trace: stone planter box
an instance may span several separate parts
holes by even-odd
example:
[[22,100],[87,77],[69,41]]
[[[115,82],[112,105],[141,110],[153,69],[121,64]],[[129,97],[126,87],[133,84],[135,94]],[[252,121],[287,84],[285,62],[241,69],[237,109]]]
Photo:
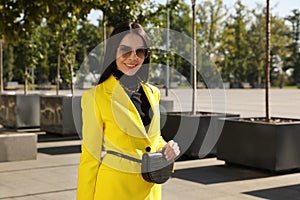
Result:
[[165,99],[161,99],[159,103],[160,105],[160,111],[163,112],[172,112],[174,109],[174,101],[172,100]]
[[241,83],[231,83],[230,86],[230,88],[241,88]]
[[9,94],[1,94],[0,97],[0,124],[1,124],[5,127],[14,128],[18,128],[39,127],[40,125],[40,112],[39,95],[35,95]]
[[77,129],[74,120],[72,108],[73,101],[79,103],[79,110],[80,108],[80,101],[81,97],[77,96],[73,97],[69,96],[48,96],[44,95],[46,96],[41,96],[40,101],[40,129],[49,133],[53,133],[63,135],[73,135],[77,134]]
[[178,88],[178,82],[171,82],[170,84],[170,88],[174,89]]
[[190,158],[202,158],[210,154],[216,154],[216,144],[219,138],[224,122],[221,122],[217,119],[227,117],[237,117],[240,115],[231,114],[203,112],[197,112],[197,115],[194,116],[187,112],[170,112],[166,113],[161,113],[161,131],[163,138],[167,141],[173,139],[178,142],[181,149],[181,153]]
[[202,82],[197,82],[197,89],[202,89],[206,88],[205,84]]
[[33,160],[37,158],[37,135],[34,133],[1,133],[0,136],[0,162],[14,161],[29,160]]
[[220,87],[220,88],[229,89],[230,87],[230,82],[223,82],[223,83]]
[[10,82],[6,82],[4,85],[4,89],[7,90],[18,90],[19,88],[18,82],[16,81],[8,81]]
[[90,89],[92,87],[92,83],[90,82],[80,82],[77,87],[79,89]]
[[37,90],[51,90],[52,88],[51,83],[49,82],[45,82],[47,83],[41,83],[37,85]]
[[247,89],[248,89],[252,88],[251,84],[248,82],[242,82],[241,84],[242,88]]
[[300,153],[299,149],[300,141],[300,120],[297,122],[291,122],[276,124],[262,122],[246,121],[242,121],[237,118],[232,119],[225,119],[223,130],[217,146],[217,159],[223,160],[227,163],[242,165],[255,168],[273,171],[275,172],[300,168]]
[[265,84],[261,83],[262,84],[255,83],[254,86],[254,88],[265,88]]

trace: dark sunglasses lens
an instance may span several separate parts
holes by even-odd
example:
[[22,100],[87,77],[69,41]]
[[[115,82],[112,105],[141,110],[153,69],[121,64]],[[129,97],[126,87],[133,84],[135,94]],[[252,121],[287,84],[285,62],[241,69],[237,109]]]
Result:
[[[133,51],[131,47],[123,45],[119,47],[119,50],[122,56],[122,57],[126,58],[130,56],[131,55]],[[149,50],[146,48],[139,48],[135,50],[136,56],[137,56],[142,59],[147,58],[149,55]]]
[[136,49],[136,55],[140,58],[146,58],[148,55],[148,49],[142,48],[138,48],[140,49]]
[[131,47],[125,46],[120,46],[120,53],[121,53],[123,57],[129,57],[131,55],[132,51]]

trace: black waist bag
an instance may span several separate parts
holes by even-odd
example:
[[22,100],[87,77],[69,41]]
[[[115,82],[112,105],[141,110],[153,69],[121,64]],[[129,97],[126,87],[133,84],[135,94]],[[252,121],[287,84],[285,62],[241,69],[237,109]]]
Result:
[[170,177],[172,173],[174,163],[172,162],[174,161],[167,161],[164,156],[163,154],[158,152],[159,153],[147,153],[143,154],[141,167],[142,169],[142,176],[146,181],[155,183],[160,184],[161,184],[167,181]]
[[173,160],[169,161],[166,160],[163,154],[159,152],[153,153],[144,153],[141,160],[113,151],[108,150],[107,153],[110,154],[121,157],[122,158],[136,162],[141,163],[141,168],[142,176],[147,182],[158,183],[156,184],[161,184],[167,181],[170,177],[172,173],[174,162]]

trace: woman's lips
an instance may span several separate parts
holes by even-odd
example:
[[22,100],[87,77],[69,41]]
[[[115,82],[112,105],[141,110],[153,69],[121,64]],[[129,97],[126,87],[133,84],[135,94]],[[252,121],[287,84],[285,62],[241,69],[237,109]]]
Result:
[[136,64],[126,64],[125,62],[126,67],[131,68],[131,69],[136,67],[138,65]]

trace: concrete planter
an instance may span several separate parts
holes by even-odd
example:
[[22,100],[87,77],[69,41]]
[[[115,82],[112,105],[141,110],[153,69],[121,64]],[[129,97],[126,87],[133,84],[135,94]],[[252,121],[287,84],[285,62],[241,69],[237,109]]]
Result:
[[226,120],[217,148],[217,159],[223,160],[227,163],[237,164],[276,172],[278,171],[289,170],[297,168],[300,168],[300,153],[299,149],[300,141],[300,120],[297,122],[292,122],[276,124],[241,120],[236,118],[234,119],[226,119]]
[[38,90],[51,90],[52,88],[51,83],[49,82],[44,82],[46,83],[42,83],[38,84],[37,89]]
[[241,88],[241,83],[235,82],[230,84],[230,88]]
[[230,82],[223,82],[223,83],[220,88],[229,89],[230,87]]
[[248,89],[252,88],[251,84],[248,82],[242,82],[241,84],[242,88],[247,89]]
[[34,133],[3,133],[1,134],[0,135],[0,162],[14,161],[29,160],[35,160],[37,157],[37,135]]
[[46,96],[41,96],[40,101],[40,125],[41,130],[45,131],[49,133],[53,133],[63,135],[73,135],[77,134],[76,126],[74,122],[73,114],[72,109],[72,105],[73,101],[75,101],[79,103],[79,110],[80,108],[80,101],[81,97],[77,96],[73,97],[69,96],[48,96],[44,95]]
[[174,109],[174,101],[172,100],[165,99],[161,99],[159,103],[160,105],[160,111],[163,112],[172,112]]
[[92,87],[92,83],[90,82],[80,82],[77,86],[78,89],[85,89],[83,90],[87,89],[90,89]]
[[4,89],[7,90],[18,90],[19,88],[18,82],[16,81],[8,81],[10,82],[6,82],[4,86]]
[[39,127],[40,125],[40,115],[39,117],[40,112],[39,95],[35,95],[9,94],[1,94],[0,97],[0,124],[1,124],[5,127],[14,128],[18,128]]
[[197,112],[197,115],[192,115],[187,112],[170,112],[166,113],[162,113],[161,118],[161,131],[163,138],[167,141],[173,139],[178,142],[181,149],[182,154],[190,158],[201,158],[209,154],[216,154],[216,144],[219,138],[224,122],[221,122],[217,119],[227,117],[237,117],[240,115],[228,114],[217,113],[203,112]]
[[205,84],[202,82],[197,82],[197,89],[202,89],[206,88]]

